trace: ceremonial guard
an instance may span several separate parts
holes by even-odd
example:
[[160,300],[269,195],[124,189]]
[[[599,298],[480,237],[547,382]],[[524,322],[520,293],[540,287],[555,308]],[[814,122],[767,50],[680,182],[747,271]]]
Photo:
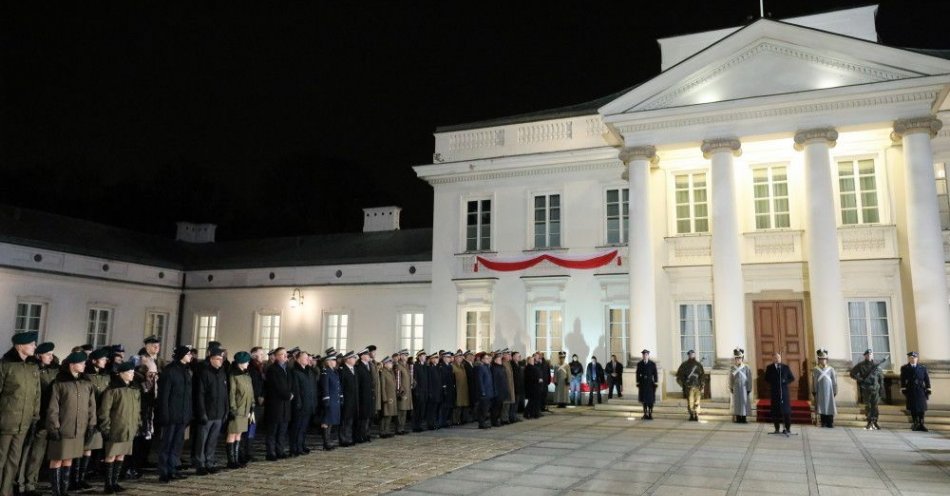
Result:
[[317,411],[318,389],[317,380],[310,371],[310,355],[305,351],[300,351],[294,359],[293,367],[291,371],[291,381],[293,393],[291,423],[289,433],[290,455],[295,456],[309,453],[310,449],[306,445],[306,436],[310,423]]
[[579,360],[577,355],[573,354],[569,365],[570,369],[570,383],[569,400],[570,404],[579,406],[582,404],[581,387],[584,377],[584,366]]
[[283,450],[283,439],[287,437],[292,414],[292,408],[293,392],[288,360],[288,351],[280,346],[273,354],[273,362],[267,369],[265,376],[265,414],[264,424],[266,428],[266,459],[272,461],[287,457]]
[[409,354],[409,350],[403,349],[398,352],[396,362],[394,366],[394,372],[396,383],[397,413],[396,420],[396,435],[403,435],[408,433],[406,426],[407,415],[413,410],[413,397],[411,393],[412,376],[409,367],[407,363]]
[[653,420],[653,409],[655,402],[655,394],[658,384],[658,370],[655,362],[650,359],[650,351],[646,349],[641,351],[642,360],[637,363],[636,372],[636,382],[638,390],[638,401],[643,405],[643,414],[642,418],[645,420]]
[[602,403],[601,389],[605,382],[605,374],[602,365],[598,363],[597,359],[595,356],[591,358],[591,362],[587,366],[586,375],[587,383],[590,389],[589,396],[588,406],[592,406],[595,393],[597,396],[597,402],[598,404]]
[[509,422],[515,423],[521,420],[518,416],[518,412],[523,412],[525,401],[524,374],[524,367],[521,361],[521,356],[519,352],[515,351],[511,353],[511,359],[509,363],[512,371],[514,402],[510,407]]
[[342,396],[341,415],[339,443],[342,448],[354,445],[354,428],[357,421],[357,416],[359,405],[359,383],[357,377],[355,366],[357,359],[355,352],[351,351],[342,357],[344,364],[340,367],[339,372]]
[[370,442],[370,423],[375,413],[375,401],[376,396],[374,376],[371,366],[371,357],[368,348],[365,348],[358,353],[359,360],[355,366],[355,371],[358,383],[358,394],[357,421],[354,431],[354,440],[358,443]]
[[614,390],[616,390],[618,398],[622,398],[623,386],[623,379],[622,375],[623,371],[623,364],[617,360],[616,355],[611,355],[611,359],[605,368],[608,391],[608,399],[612,399]]
[[817,359],[818,363],[812,372],[812,393],[815,400],[815,406],[816,414],[820,416],[820,427],[833,428],[834,417],[837,412],[835,398],[837,394],[837,384],[836,373],[833,367],[828,365],[828,350],[820,348],[817,352]]
[[133,452],[133,442],[141,423],[141,388],[133,381],[135,365],[128,361],[116,366],[109,386],[102,394],[102,400],[98,407],[98,425],[104,443],[103,447],[105,471],[104,494],[124,493],[124,489],[118,484],[124,458]]
[[[44,422],[39,422],[35,425],[32,438],[27,439],[23,450],[30,449],[23,454],[18,483],[20,496],[37,496],[41,494],[37,490],[39,474],[45,461],[48,440]],[[34,357],[28,357],[28,361],[34,363],[39,367],[40,387],[41,394],[39,419],[45,419],[47,415],[52,388],[52,384],[58,372],[58,362],[53,354],[54,344],[46,341],[36,347]]]
[[569,400],[569,396],[571,376],[570,367],[566,360],[566,353],[562,350],[558,355],[559,360],[557,368],[555,370],[555,402],[558,408],[565,408]]
[[455,400],[455,405],[452,415],[452,421],[454,425],[461,425],[469,421],[470,395],[467,374],[464,364],[464,359],[462,350],[458,350],[454,357],[452,368],[454,379],[456,395]]
[[900,370],[900,388],[906,399],[906,407],[912,418],[912,430],[927,432],[928,430],[924,424],[924,419],[927,408],[927,402],[931,393],[931,385],[929,375],[925,366],[918,363],[919,357],[917,351],[910,351],[908,355],[908,363],[902,366]]
[[438,353],[434,353],[428,356],[428,364],[425,368],[428,383],[427,388],[426,414],[427,428],[434,431],[439,425],[439,418],[443,393],[443,384],[441,372],[439,365],[440,356],[444,351]]
[[474,366],[475,373],[478,384],[479,400],[477,408],[477,417],[479,429],[486,429],[491,426],[490,419],[490,411],[496,395],[494,387],[494,382],[491,363],[491,358],[489,354],[483,352],[478,355],[479,365]]
[[705,373],[702,364],[696,360],[696,354],[694,350],[687,351],[687,360],[682,363],[678,369],[676,376],[676,380],[684,392],[684,396],[687,400],[687,407],[690,421],[699,421],[698,417],[704,385]]
[[251,355],[247,352],[242,351],[235,354],[231,368],[228,392],[229,407],[227,428],[226,449],[228,468],[234,469],[246,466],[240,459],[242,434],[248,431],[250,424],[257,421],[254,414],[255,396],[252,380],[248,372]]
[[320,385],[319,390],[322,395],[321,401],[322,405],[321,412],[322,417],[320,422],[322,430],[323,450],[328,451],[335,449],[335,434],[339,435],[339,428],[341,421],[341,408],[343,401],[343,393],[337,367],[338,354],[331,348],[326,351],[326,357],[323,362],[323,369],[320,376]]
[[781,355],[777,352],[773,354],[773,363],[767,366],[765,372],[765,380],[770,385],[771,415],[774,426],[774,433],[779,433],[780,418],[784,424],[784,430],[782,431],[786,436],[790,434],[791,416],[791,400],[788,385],[795,380],[795,378],[790,368],[781,362]]
[[195,358],[188,346],[178,346],[173,353],[173,361],[164,368],[158,382],[158,396],[156,404],[156,422],[162,430],[158,464],[159,481],[168,482],[172,479],[180,479],[188,477],[178,472],[181,451],[183,446],[185,430],[192,417],[192,374],[188,364]]
[[36,364],[26,360],[35,354],[37,335],[35,331],[14,333],[12,337],[12,347],[0,359],[0,495],[7,496],[12,495],[22,457],[22,449],[26,440],[32,437],[31,433],[36,430],[40,412],[41,392],[40,372]]
[[412,392],[412,412],[411,416],[413,428],[413,432],[423,432],[427,413],[428,389],[428,376],[425,361],[426,354],[424,350],[419,350],[413,362],[409,365],[410,373],[412,380],[411,388]]
[[751,402],[750,397],[753,382],[751,369],[744,362],[744,350],[740,348],[733,349],[734,361],[730,369],[730,389],[732,404],[732,411],[735,423],[747,423],[747,418],[751,413]]
[[259,423],[264,417],[264,399],[265,369],[266,351],[260,347],[253,347],[250,352],[251,360],[247,368],[247,372],[252,384],[255,400],[253,409],[254,421],[248,426],[248,430],[241,435],[240,450],[240,464],[246,464],[254,461],[254,455],[253,443],[257,435]]
[[439,361],[438,368],[442,383],[442,389],[441,406],[438,417],[437,425],[441,428],[448,427],[451,420],[456,398],[456,392],[455,377],[453,371],[452,365],[454,354],[449,351],[442,353]]
[[383,366],[380,372],[380,395],[381,399],[380,438],[388,438],[393,437],[392,423],[397,414],[398,409],[397,405],[396,376],[392,357],[387,356],[383,360]]
[[873,350],[869,348],[864,353],[864,359],[852,368],[850,375],[857,383],[860,389],[862,397],[865,403],[867,419],[866,430],[881,429],[877,423],[879,414],[878,405],[880,401],[880,397],[884,394],[884,387],[883,374],[880,368],[880,364],[887,360],[885,359],[880,362],[874,362]]
[[73,460],[82,456],[86,446],[97,432],[95,387],[84,373],[87,357],[85,352],[72,352],[63,362],[65,366],[58,374],[53,384],[46,420],[47,435],[49,439],[48,454],[50,461],[50,480],[54,496],[67,494],[69,480]]

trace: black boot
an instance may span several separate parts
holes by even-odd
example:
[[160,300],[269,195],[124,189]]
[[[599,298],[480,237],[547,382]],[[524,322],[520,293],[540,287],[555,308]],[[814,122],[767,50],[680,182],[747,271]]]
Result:
[[81,490],[87,490],[93,488],[89,483],[85,481],[87,471],[91,456],[84,455],[84,456],[80,458],[79,465],[78,469],[74,470],[77,474],[76,475],[77,487]]
[[830,428],[834,428],[834,415],[828,415],[827,418],[827,427]]
[[123,493],[126,489],[119,485],[119,479],[122,472],[122,462],[117,462],[113,464],[111,474],[107,471],[106,473],[107,477],[110,477],[113,490],[117,493]]
[[929,430],[925,427],[924,422],[924,413],[919,413],[918,416],[919,421],[919,425],[918,430],[922,432],[929,432]]
[[116,492],[113,486],[113,482],[112,477],[113,467],[117,463],[104,462],[104,466],[106,473],[104,480],[104,485],[103,494],[115,494]]
[[49,479],[51,486],[52,496],[60,496],[62,495],[60,481],[61,472],[60,468],[49,468]]
[[246,468],[246,463],[242,461],[241,456],[241,450],[242,444],[239,438],[234,444],[234,454],[235,460],[239,468]]
[[60,496],[69,496],[68,490],[70,481],[72,477],[72,473],[76,471],[71,467],[63,466],[59,468],[60,473],[58,480],[59,482],[58,487],[59,485]]
[[226,443],[226,451],[227,465],[226,465],[228,469],[234,469],[238,468],[234,455],[234,444],[234,442]]

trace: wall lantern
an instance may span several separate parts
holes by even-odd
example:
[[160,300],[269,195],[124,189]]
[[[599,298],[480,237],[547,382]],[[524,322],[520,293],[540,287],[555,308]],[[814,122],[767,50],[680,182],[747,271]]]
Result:
[[304,304],[304,299],[301,292],[299,288],[295,288],[292,293],[289,304],[291,308],[296,308]]

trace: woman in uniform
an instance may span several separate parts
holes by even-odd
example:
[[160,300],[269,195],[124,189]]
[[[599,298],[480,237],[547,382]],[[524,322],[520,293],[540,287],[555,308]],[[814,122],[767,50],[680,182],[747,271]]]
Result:
[[118,483],[125,457],[133,453],[133,442],[142,421],[141,410],[141,390],[138,384],[134,382],[135,368],[133,362],[124,362],[114,366],[115,373],[108,388],[102,393],[102,400],[98,409],[98,424],[104,443],[104,457],[105,473],[104,494],[111,494],[125,491]]
[[63,369],[58,373],[52,389],[46,421],[47,436],[50,441],[47,449],[50,462],[50,480],[53,496],[59,496],[67,493],[73,459],[82,457],[87,443],[91,441],[97,432],[95,389],[92,383],[84,373],[87,356],[83,351],[70,353],[63,361]]
[[227,428],[226,449],[229,469],[242,468],[246,465],[240,463],[240,443],[241,435],[248,431],[249,425],[255,421],[253,411],[255,398],[251,378],[247,370],[252,357],[249,353],[243,351],[236,353],[230,371],[229,394],[229,411]]

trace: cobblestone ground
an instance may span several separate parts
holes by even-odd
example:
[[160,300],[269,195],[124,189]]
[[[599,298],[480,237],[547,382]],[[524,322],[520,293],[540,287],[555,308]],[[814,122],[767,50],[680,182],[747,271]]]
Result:
[[771,427],[761,424],[694,423],[676,420],[644,421],[559,413],[487,431],[468,426],[387,439],[331,452],[315,451],[309,455],[275,462],[258,461],[247,468],[160,485],[152,472],[140,481],[125,483],[129,495],[295,494],[302,495],[392,494],[399,496],[444,494],[541,495],[637,494],[706,496],[782,494],[803,495],[950,495],[950,439],[941,434],[900,431],[867,431],[849,428],[826,429],[792,426],[799,435],[790,437],[770,435]]

